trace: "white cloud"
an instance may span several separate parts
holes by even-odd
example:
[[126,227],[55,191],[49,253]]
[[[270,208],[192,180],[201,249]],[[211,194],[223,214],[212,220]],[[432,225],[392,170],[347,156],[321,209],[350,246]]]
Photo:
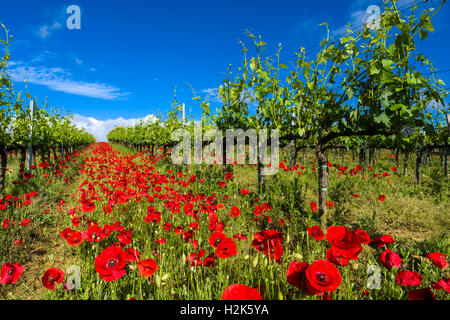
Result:
[[201,90],[201,92],[206,94],[206,99],[208,102],[223,103],[222,99],[218,96],[218,88],[209,88]]
[[38,53],[34,54],[30,61],[31,63],[35,63],[47,61],[52,60],[54,61],[57,60],[58,56],[58,54],[49,50],[45,50]]
[[52,90],[83,96],[108,100],[115,100],[123,98],[128,94],[120,91],[120,89],[108,84],[79,81],[72,79],[72,74],[68,71],[59,67],[31,66],[24,64],[21,62],[15,62],[9,72],[13,81],[22,81],[26,80],[30,83],[46,86]]
[[90,133],[96,138],[97,142],[106,142],[108,133],[117,126],[132,126],[136,124],[141,120],[152,122],[158,118],[153,115],[148,115],[141,119],[125,119],[121,117],[114,119],[102,120],[98,120],[92,117],[86,117],[78,114],[74,114],[72,122],[79,128],[83,128]]
[[63,26],[58,22],[53,22],[53,24],[49,25],[45,25],[38,27],[38,29],[36,32],[36,33],[40,38],[44,39],[50,36],[52,32],[53,32],[61,28]]

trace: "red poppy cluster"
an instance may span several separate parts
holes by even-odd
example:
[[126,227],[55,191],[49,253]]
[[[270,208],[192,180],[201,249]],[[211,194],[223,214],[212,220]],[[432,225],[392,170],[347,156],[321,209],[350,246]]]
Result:
[[[69,226],[60,232],[60,236],[67,244],[80,250],[88,246],[99,250],[92,259],[95,271],[104,282],[116,281],[134,272],[143,277],[152,277],[160,267],[153,258],[142,259],[137,243],[142,227],[154,233],[155,237],[148,242],[157,260],[170,245],[173,238],[179,239],[188,250],[184,256],[189,267],[214,267],[225,259],[233,261],[241,248],[249,247],[247,236],[243,232],[232,233],[227,221],[238,221],[250,215],[256,223],[261,223],[251,242],[251,246],[257,253],[262,252],[269,260],[276,261],[280,268],[285,249],[283,245],[283,233],[274,229],[282,230],[285,221],[281,218],[278,225],[267,228],[263,227],[274,223],[268,213],[275,211],[269,203],[259,200],[249,189],[237,188],[241,198],[252,206],[248,212],[234,203],[228,206],[220,202],[223,193],[230,191],[235,184],[233,173],[228,172],[217,182],[222,194],[183,193],[180,189],[192,186],[197,187],[206,181],[194,175],[166,170],[162,173],[156,170],[156,163],[167,159],[163,156],[146,156],[142,151],[134,154],[121,155],[106,143],[97,143],[89,147],[90,156],[85,158],[80,170],[85,180],[79,185],[76,194],[79,203],[68,211]],[[388,248],[396,240],[390,235],[379,235],[372,240],[366,231],[359,229],[351,230],[344,226],[331,226],[324,230],[317,225],[308,226],[306,232],[315,241],[317,246],[328,246],[323,257],[311,263],[294,261],[287,267],[287,281],[307,295],[317,295],[324,299],[332,299],[332,293],[338,290],[342,281],[341,270],[350,264],[352,260],[358,260],[364,246],[371,244],[376,250],[382,250],[378,260],[389,272],[401,268],[402,262],[400,255]],[[236,283],[226,287],[222,294],[223,300],[262,300],[263,291],[259,288]],[[429,287],[410,290],[408,294],[410,299],[435,299],[432,289],[449,291],[450,283],[449,278],[443,278]],[[24,270],[21,264],[5,263],[1,269],[0,284],[13,284],[18,281]],[[402,270],[395,273],[395,281],[400,286],[408,287],[422,285],[422,275],[414,271]],[[50,268],[42,276],[42,285],[51,290],[64,281],[64,272],[57,268]],[[19,200],[7,195],[0,199],[0,211],[10,206],[28,205],[37,193],[29,193]],[[352,176],[361,174],[362,167],[349,168],[344,166],[334,165],[329,162],[328,168],[335,167],[339,177],[348,174]],[[433,252],[427,256],[437,268],[446,269],[448,264],[445,254]],[[305,168],[296,165],[290,168],[280,161],[280,169],[301,173]],[[99,214],[111,219],[111,223],[105,224],[95,221]],[[5,218],[2,222],[3,229],[18,223]],[[137,212],[132,212],[135,207],[124,205],[138,202],[144,203]],[[50,164],[43,163],[38,166],[48,175]],[[55,170],[53,176],[64,175],[60,170],[64,167],[62,163]],[[19,224],[25,227],[33,221],[24,217]],[[311,212],[316,212],[319,206],[312,201],[309,205]],[[66,200],[58,199],[57,206],[64,210]],[[206,247],[204,238],[198,236],[204,230],[208,235]],[[325,205],[331,209],[336,205],[329,199]],[[383,203],[387,197],[379,194],[378,200]],[[348,196],[359,197],[353,190]],[[159,204],[165,208],[157,210]],[[228,193],[223,197],[229,199]],[[117,217],[121,221],[110,218]]]
[[281,263],[281,257],[284,251],[282,244],[283,236],[281,233],[274,230],[263,231],[259,232],[254,235],[254,239],[251,244],[253,248],[255,248],[257,252],[262,252],[272,260],[274,260],[279,263]]

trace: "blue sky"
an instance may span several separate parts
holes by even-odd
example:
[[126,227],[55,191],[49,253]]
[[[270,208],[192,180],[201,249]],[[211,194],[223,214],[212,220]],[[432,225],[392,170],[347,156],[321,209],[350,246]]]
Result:
[[[245,29],[261,35],[271,48],[281,42],[283,46],[281,58],[289,60],[300,46],[307,48],[315,47],[325,35],[325,29],[317,24],[327,21],[333,34],[343,33],[346,22],[354,26],[360,26],[368,5],[379,5],[381,1],[369,0],[343,1],[263,1],[161,1],[127,0],[53,1],[18,0],[1,3],[0,22],[6,25],[15,40],[11,47],[11,70],[17,90],[24,88],[22,79],[27,78],[29,92],[41,101],[47,97],[49,105],[58,107],[76,115],[76,120],[103,132],[96,135],[104,136],[111,126],[158,113],[164,114],[169,108],[177,85],[177,101],[186,103],[188,113],[192,112],[194,118],[199,119],[200,111],[186,82],[191,83],[197,93],[210,98],[214,107],[215,90],[226,76],[227,65],[240,66],[242,55],[239,40],[247,41]],[[436,67],[441,70],[450,69],[449,53],[450,49],[450,5],[446,4],[433,21],[436,31],[423,43],[418,43],[419,50],[432,59]],[[66,26],[66,8],[73,3],[81,8],[81,30],[69,30]],[[441,78],[449,85],[450,73],[441,73]],[[441,1],[434,0],[431,5],[437,7]],[[402,0],[400,6],[411,1]]]

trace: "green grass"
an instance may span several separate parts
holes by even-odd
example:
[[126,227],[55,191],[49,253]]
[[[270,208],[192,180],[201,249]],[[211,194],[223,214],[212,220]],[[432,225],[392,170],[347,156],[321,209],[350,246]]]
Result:
[[[312,171],[313,155],[309,153],[305,163],[300,160],[298,164],[306,168],[301,173],[280,171],[277,175],[267,177],[265,198],[257,203],[268,202],[272,208],[268,212],[272,222],[263,217],[257,221],[253,220],[256,198],[262,198],[257,192],[256,168],[252,166],[230,166],[235,178],[224,188],[219,188],[217,181],[225,181],[221,166],[198,165],[186,166],[175,166],[169,161],[159,161],[153,166],[147,158],[119,145],[113,146],[125,160],[106,167],[113,173],[116,165],[126,164],[131,171],[125,177],[130,177],[137,171],[144,172],[146,167],[156,167],[153,171],[170,176],[179,172],[188,175],[181,180],[187,181],[192,174],[197,175],[197,181],[184,188],[179,185],[168,185],[185,193],[216,195],[217,202],[225,206],[218,211],[219,220],[225,223],[224,233],[229,237],[241,232],[247,236],[248,241],[236,241],[238,254],[226,259],[216,259],[216,267],[190,267],[186,259],[190,253],[196,253],[201,248],[205,249],[205,257],[215,250],[207,243],[210,234],[207,214],[201,213],[195,236],[199,249],[195,250],[190,242],[185,242],[182,236],[160,228],[165,221],[187,229],[192,217],[184,215],[182,202],[180,213],[172,215],[159,198],[150,203],[144,198],[139,201],[130,200],[126,203],[117,205],[109,216],[103,213],[102,206],[108,204],[105,198],[96,203],[96,210],[85,215],[102,226],[120,220],[127,229],[133,228],[132,243],[124,248],[132,247],[139,251],[142,259],[153,258],[160,268],[148,279],[138,275],[136,262],[127,264],[125,275],[117,281],[109,282],[101,280],[94,266],[95,259],[104,248],[118,241],[116,231],[100,242],[88,242],[72,247],[56,233],[53,237],[55,243],[69,257],[60,268],[65,271],[70,265],[79,266],[81,274],[81,290],[63,290],[61,283],[54,291],[44,290],[43,299],[156,299],[220,299],[227,285],[239,283],[260,289],[264,299],[320,299],[316,296],[306,296],[286,281],[286,272],[290,263],[295,260],[311,263],[318,259],[324,259],[329,245],[326,240],[319,242],[308,236],[306,227],[318,224],[315,213],[310,212],[309,202],[317,200],[317,173]],[[356,176],[345,175],[338,179],[335,168],[330,169],[329,198],[336,206],[328,211],[328,225],[344,225],[351,229],[359,228],[367,231],[372,238],[384,234],[392,234],[397,242],[387,246],[399,254],[403,261],[401,269],[420,272],[424,277],[421,287],[426,287],[448,275],[448,270],[439,270],[424,256],[434,250],[449,255],[448,178],[443,178],[437,159],[424,169],[423,186],[414,186],[414,176],[402,177],[400,167],[396,174],[391,169],[395,162],[384,152],[383,158],[378,160],[372,171],[365,170]],[[352,261],[349,267],[338,267],[343,280],[332,299],[407,299],[408,290],[395,284],[395,268],[389,273],[378,261],[383,249],[365,245],[358,261]],[[282,233],[284,252],[279,265],[250,246],[254,233],[272,228]],[[367,271],[369,265],[378,266],[381,279],[381,290],[371,290],[367,296],[363,294],[370,276]],[[157,224],[143,222],[150,204],[161,213],[162,221]],[[71,225],[71,217],[67,215],[59,222],[59,232]],[[227,214],[232,206],[238,206],[242,214],[234,219]],[[448,299],[448,295],[442,290],[433,290],[438,299]],[[389,172],[389,177],[372,178],[373,173]],[[242,188],[248,188],[253,193],[244,197],[238,192]],[[339,162],[342,156],[330,154],[331,163]],[[154,241],[163,236],[167,243],[163,246]],[[83,230],[88,226],[83,220],[77,230]],[[345,166],[352,168],[357,164],[346,160]],[[385,203],[378,200],[380,193],[386,196]],[[109,176],[104,181],[121,178]],[[78,185],[87,177],[79,177]],[[132,182],[128,187],[138,189]],[[358,198],[352,197],[354,193],[360,194]],[[167,174],[167,170],[173,170],[173,174]],[[201,177],[205,183],[198,182]],[[80,218],[84,213],[78,212]]]

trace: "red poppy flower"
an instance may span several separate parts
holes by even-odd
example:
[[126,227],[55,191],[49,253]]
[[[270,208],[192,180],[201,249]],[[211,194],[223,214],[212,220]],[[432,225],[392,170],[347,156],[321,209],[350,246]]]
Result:
[[101,232],[102,238],[106,237],[110,237],[109,236],[114,229],[112,225],[104,225],[102,229],[101,228]]
[[161,238],[154,240],[158,243],[163,245],[167,242],[166,241],[163,237],[159,237]]
[[75,231],[70,228],[67,228],[63,230],[60,235],[61,237],[61,238],[65,239],[70,236],[70,234],[74,233],[72,232],[77,232]]
[[309,227],[307,228],[308,234],[316,240],[318,241],[322,241],[324,238],[325,237],[323,232],[321,228],[319,228],[321,227],[316,225],[316,226]]
[[233,234],[233,239],[236,239],[237,241],[244,240],[246,240],[244,241],[248,240],[246,236],[242,233],[238,233],[234,235]]
[[130,244],[132,241],[131,231],[124,230],[117,235],[118,239],[119,240],[121,244],[126,245]]
[[28,226],[30,222],[30,219],[26,218],[25,217],[22,221],[21,219],[21,225],[24,226]]
[[355,233],[358,237],[362,245],[363,244],[369,244],[371,240],[369,234],[365,231],[360,229],[356,229],[355,232]]
[[144,220],[146,221],[144,222],[150,223],[148,222],[159,223],[161,220],[161,216],[160,212],[154,212],[152,213],[147,215]]
[[402,286],[417,286],[421,284],[422,279],[422,275],[416,272],[410,271],[401,271],[396,274],[396,283]]
[[348,229],[344,226],[330,226],[327,230],[326,238],[334,248],[335,252],[339,255],[345,258],[353,260],[358,260],[358,255],[363,251],[359,238],[356,233]]
[[8,219],[4,219],[2,223],[2,227],[4,228],[8,228],[10,224],[10,220]]
[[76,245],[80,245],[84,240],[81,233],[79,232],[74,232],[70,234],[66,239],[69,245],[72,246]]
[[378,198],[379,201],[384,202],[386,198],[384,195],[380,195]]
[[192,222],[189,224],[189,228],[190,228],[194,230],[196,230],[199,226],[200,225],[196,222]]
[[184,231],[184,229],[180,226],[179,226],[174,229],[174,233],[178,234],[182,234]]
[[58,283],[62,283],[65,275],[63,271],[57,268],[49,268],[44,274],[42,278],[42,282],[44,286],[45,287],[50,290],[54,290],[55,285]]
[[218,181],[218,184],[220,188],[224,188],[227,184],[226,182],[222,181]]
[[281,233],[274,230],[263,231],[259,232],[254,235],[254,239],[252,242],[252,247],[256,249],[258,253],[261,251],[272,260],[276,260],[279,263],[281,263],[281,257],[284,251],[282,244],[283,236]]
[[238,252],[236,248],[236,242],[229,238],[226,238],[221,241],[215,252],[218,258],[224,259],[233,256],[237,254]]
[[232,217],[238,217],[240,215],[240,211],[239,207],[234,206],[233,208],[232,206],[230,213],[228,214]]
[[122,277],[126,272],[125,268],[127,257],[126,253],[120,247],[114,246],[110,246],[103,250],[101,254],[95,259],[95,266],[96,270],[104,281],[114,281]]
[[304,262],[292,261],[288,267],[287,272],[287,281],[292,285],[297,287],[298,289],[303,290],[307,290],[306,282],[307,280],[305,272],[309,265],[308,263]]
[[315,202],[311,202],[310,204],[311,210],[312,212],[316,212],[317,208],[317,204]]
[[139,251],[133,248],[129,248],[125,251],[126,255],[126,261],[129,262],[133,262],[141,259],[141,255],[140,255]]
[[432,288],[438,290],[444,290],[448,293],[450,293],[450,278],[444,278],[431,285]]
[[231,180],[233,177],[233,173],[229,172],[228,171],[225,175],[225,179],[227,180]]
[[225,228],[225,223],[222,221],[218,222],[217,222],[215,227],[215,231],[220,232],[222,232]]
[[76,227],[80,225],[80,221],[78,217],[77,216],[73,216],[72,221],[73,228],[74,227]]
[[183,238],[185,242],[186,240],[186,242],[193,238],[194,236],[194,231],[192,230],[188,230],[190,231],[185,231],[187,232],[183,233]]
[[324,260],[317,260],[311,265],[306,269],[305,274],[308,281],[308,285],[319,292],[332,292],[336,290],[339,286],[342,280],[341,275],[338,270],[333,264],[328,261]]
[[377,237],[374,239],[373,240],[374,244],[379,247],[385,247],[385,244],[390,244],[394,242],[396,242],[395,241],[391,235],[383,235],[378,237]]
[[103,238],[104,234],[102,228],[99,227],[97,223],[94,223],[89,225],[88,229],[84,230],[81,232],[82,236],[83,239],[89,242],[96,241],[96,242],[100,242]]
[[249,194],[250,192],[250,191],[244,188],[243,187],[240,191],[243,196],[244,194],[244,196]]
[[380,263],[384,266],[390,271],[392,267],[394,267],[398,268],[401,266],[402,260],[398,254],[394,252],[389,249],[386,249],[380,256]]
[[222,295],[222,300],[262,300],[262,297],[260,293],[257,289],[251,288],[245,285],[239,284],[232,284],[227,287],[224,291]]
[[425,257],[427,257],[432,260],[433,264],[439,268],[442,269],[446,268],[448,266],[448,262],[446,258],[446,255],[443,254],[438,252],[434,252],[429,254]]
[[94,204],[90,202],[87,202],[82,204],[81,210],[86,213],[87,212],[91,212],[95,210],[96,208]]
[[332,208],[336,206],[334,204],[330,199],[326,204],[326,205],[328,208]]
[[111,204],[107,204],[109,205],[103,205],[103,210],[105,213],[106,214],[111,214],[112,212],[112,208]]
[[430,288],[425,288],[421,289],[411,290],[408,292],[408,296],[409,300],[437,300],[432,291]]
[[210,245],[214,247],[214,248],[218,248],[218,247],[222,241],[226,238],[225,234],[221,232],[215,232],[209,237],[209,241]]
[[204,259],[203,266],[207,267],[211,267],[214,268],[216,264],[214,263],[215,257],[215,253],[212,253]]
[[185,204],[183,208],[184,212],[187,214],[192,214],[192,210],[194,209],[194,204],[189,202],[190,203]]
[[150,259],[143,260],[139,262],[138,263],[138,270],[139,274],[145,277],[149,277],[152,276],[155,271],[158,270],[159,266],[157,264],[153,259],[149,258]]
[[17,282],[21,276],[24,270],[24,267],[19,263],[15,264],[11,263],[4,263],[1,269],[0,274],[0,284],[13,284]]
[[332,247],[328,249],[326,255],[327,260],[335,265],[340,266],[347,266],[349,263],[349,259],[344,257],[333,247]]
[[264,209],[263,206],[256,205],[254,210],[254,214],[257,216],[261,216]]

